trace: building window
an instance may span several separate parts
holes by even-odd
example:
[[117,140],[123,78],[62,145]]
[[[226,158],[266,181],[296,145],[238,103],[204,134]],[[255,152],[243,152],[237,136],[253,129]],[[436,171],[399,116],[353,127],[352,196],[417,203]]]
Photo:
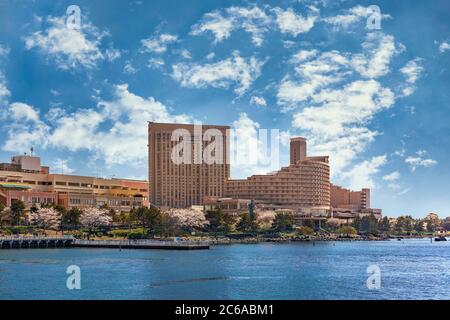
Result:
[[69,182],[68,185],[71,186],[79,187],[81,185],[79,183]]
[[70,200],[70,204],[73,205],[77,205],[81,204],[81,199],[77,198],[71,198]]

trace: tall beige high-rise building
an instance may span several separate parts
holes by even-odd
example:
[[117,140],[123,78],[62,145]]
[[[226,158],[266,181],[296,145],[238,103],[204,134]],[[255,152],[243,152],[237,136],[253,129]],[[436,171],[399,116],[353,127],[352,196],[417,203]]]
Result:
[[[148,131],[149,174],[150,196],[150,202],[154,205],[161,207],[175,207],[182,208],[194,205],[202,205],[204,196],[214,196],[221,197],[224,193],[224,185],[230,174],[229,158],[229,126],[204,125],[200,127],[189,124],[173,124],[149,122]],[[206,147],[213,142],[217,143],[218,151],[210,153],[217,159],[210,164],[204,155],[209,153]],[[189,150],[184,145],[184,149],[178,152],[176,148],[185,139],[189,140]],[[179,160],[181,157],[185,160],[181,163],[174,161],[174,157]]]

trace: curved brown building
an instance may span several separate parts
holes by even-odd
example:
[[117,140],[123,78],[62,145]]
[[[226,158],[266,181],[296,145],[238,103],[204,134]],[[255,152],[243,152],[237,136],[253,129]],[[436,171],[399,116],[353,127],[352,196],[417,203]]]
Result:
[[306,140],[303,138],[291,138],[291,164],[274,173],[265,175],[254,175],[246,179],[232,180],[227,180],[225,187],[225,196],[234,198],[251,199],[262,202],[292,208],[330,207],[330,173],[328,156],[314,157],[306,157]]

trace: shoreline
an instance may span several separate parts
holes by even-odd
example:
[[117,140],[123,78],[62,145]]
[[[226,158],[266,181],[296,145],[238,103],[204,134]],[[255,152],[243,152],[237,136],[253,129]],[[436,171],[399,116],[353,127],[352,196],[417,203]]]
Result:
[[161,249],[184,250],[208,249],[213,246],[240,244],[251,244],[274,243],[283,244],[300,242],[313,244],[318,243],[341,242],[390,241],[396,240],[409,239],[430,239],[433,243],[433,237],[427,236],[391,236],[387,237],[363,236],[310,235],[308,236],[284,237],[247,237],[238,239],[229,237],[190,237],[170,238],[148,239],[119,239],[115,238],[101,239],[97,238],[91,239],[78,239],[71,237],[20,237],[0,238],[1,245],[0,249],[23,249],[34,248],[38,249],[47,248],[108,248],[131,249]]

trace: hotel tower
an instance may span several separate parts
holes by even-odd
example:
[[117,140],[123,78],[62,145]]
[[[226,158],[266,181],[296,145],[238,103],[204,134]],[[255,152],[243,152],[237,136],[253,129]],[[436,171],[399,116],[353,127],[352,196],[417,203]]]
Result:
[[254,175],[245,179],[231,179],[226,182],[225,195],[232,198],[252,199],[260,203],[270,204],[287,208],[297,209],[304,208],[319,208],[330,209],[330,174],[328,156],[311,157],[307,156],[306,145],[306,139],[301,137],[291,138],[290,147],[290,165],[282,168],[276,172],[264,175]]
[[[149,182],[150,190],[150,202],[154,205],[160,207],[172,207],[183,208],[195,205],[202,205],[205,196],[220,197],[224,194],[225,182],[230,176],[229,155],[229,126],[224,126],[158,123],[149,122],[148,127]],[[216,156],[221,160],[213,163],[204,162],[203,153],[212,140],[216,142],[222,152]],[[183,141],[188,141],[190,150],[184,149],[181,153],[188,156],[182,164],[176,163],[173,158],[175,148]],[[209,138],[208,133],[213,137]]]

